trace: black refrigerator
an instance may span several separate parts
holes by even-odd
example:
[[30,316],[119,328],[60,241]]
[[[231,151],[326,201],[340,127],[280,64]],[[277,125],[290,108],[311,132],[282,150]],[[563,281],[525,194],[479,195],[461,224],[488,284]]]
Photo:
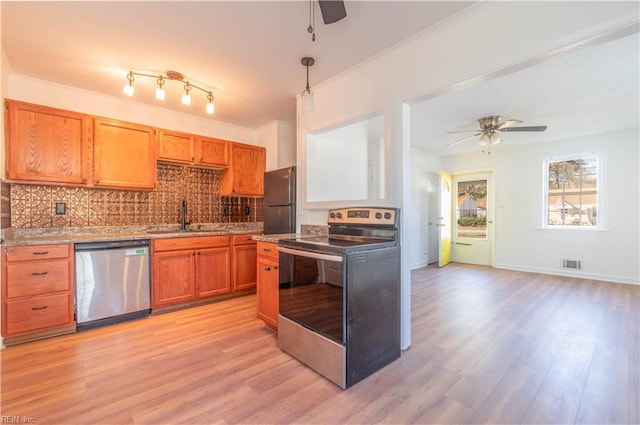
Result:
[[296,174],[295,166],[291,166],[286,168],[265,172],[264,179],[263,218],[264,223],[263,234],[274,234],[295,233],[296,229],[295,216]]

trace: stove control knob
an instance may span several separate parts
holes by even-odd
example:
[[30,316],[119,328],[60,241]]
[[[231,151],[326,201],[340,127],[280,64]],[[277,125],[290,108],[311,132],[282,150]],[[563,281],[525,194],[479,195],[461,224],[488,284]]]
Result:
[[336,212],[336,216],[338,219],[342,219],[342,213],[338,212],[337,214]]
[[384,218],[386,219],[390,219],[391,217],[391,213],[387,212],[385,213],[384,214]]
[[381,219],[382,217],[382,213],[378,212],[376,212],[375,217],[377,219]]
[[330,214],[330,218],[334,219],[336,215],[334,214],[336,213],[331,212]]

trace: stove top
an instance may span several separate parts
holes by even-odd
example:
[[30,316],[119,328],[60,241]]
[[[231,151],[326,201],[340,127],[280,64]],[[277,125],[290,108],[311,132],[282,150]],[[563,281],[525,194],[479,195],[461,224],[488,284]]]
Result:
[[395,239],[342,236],[331,235],[329,236],[314,236],[283,239],[279,241],[280,246],[289,248],[298,249],[321,252],[341,253],[345,253],[397,246]]
[[372,208],[361,207],[357,208],[345,208],[330,210],[328,214],[329,235],[323,236],[303,236],[295,238],[279,240],[280,245],[287,248],[339,254],[391,247],[397,246],[397,234],[398,210],[391,208]]

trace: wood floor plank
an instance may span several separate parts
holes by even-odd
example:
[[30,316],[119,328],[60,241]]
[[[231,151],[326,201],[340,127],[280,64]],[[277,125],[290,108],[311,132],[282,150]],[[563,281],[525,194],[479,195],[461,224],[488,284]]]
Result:
[[398,359],[345,391],[277,348],[276,334],[257,319],[255,294],[96,329],[15,346],[0,351],[1,415],[33,417],[37,424],[289,424],[572,423],[638,423],[640,414],[640,286],[626,285],[452,263],[444,268],[430,266],[412,271],[412,346]]

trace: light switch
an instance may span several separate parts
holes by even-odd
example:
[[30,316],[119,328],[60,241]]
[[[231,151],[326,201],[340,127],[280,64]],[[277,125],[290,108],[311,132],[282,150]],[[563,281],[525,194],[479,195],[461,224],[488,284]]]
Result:
[[66,203],[56,203],[55,206],[55,210],[57,215],[64,215],[66,212]]

